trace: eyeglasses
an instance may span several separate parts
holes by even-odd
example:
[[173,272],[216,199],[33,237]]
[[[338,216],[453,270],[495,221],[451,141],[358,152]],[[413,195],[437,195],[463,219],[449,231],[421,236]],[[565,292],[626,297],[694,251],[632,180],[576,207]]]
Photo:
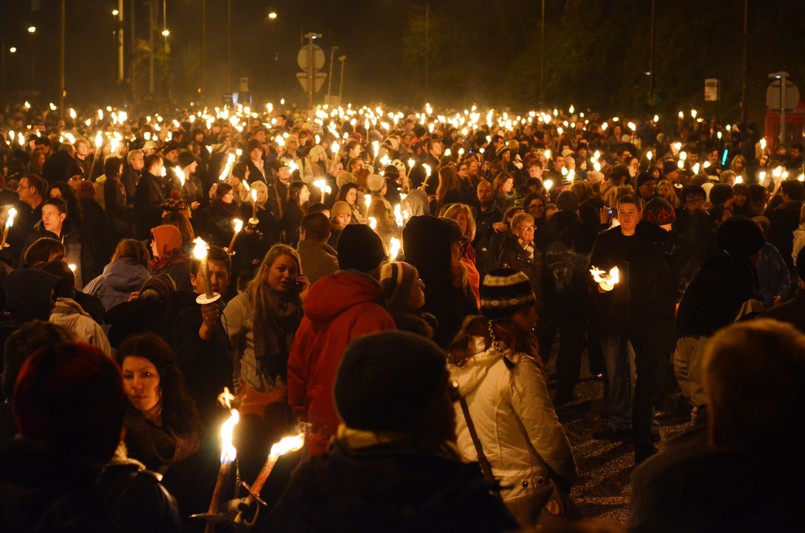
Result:
[[518,226],[517,229],[523,231],[530,232],[535,230],[535,227],[533,226]]

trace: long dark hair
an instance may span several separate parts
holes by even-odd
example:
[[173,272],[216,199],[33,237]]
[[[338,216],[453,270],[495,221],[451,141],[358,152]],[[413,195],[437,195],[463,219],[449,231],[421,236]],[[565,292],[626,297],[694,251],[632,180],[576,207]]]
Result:
[[176,362],[175,354],[165,340],[153,333],[144,334],[130,337],[119,346],[116,356],[118,363],[122,367],[124,359],[128,356],[142,357],[150,361],[156,368],[159,374],[159,384],[162,396],[162,413],[163,425],[167,428],[181,434],[188,433],[198,430],[200,426],[197,410],[195,404],[186,391],[183,375]]

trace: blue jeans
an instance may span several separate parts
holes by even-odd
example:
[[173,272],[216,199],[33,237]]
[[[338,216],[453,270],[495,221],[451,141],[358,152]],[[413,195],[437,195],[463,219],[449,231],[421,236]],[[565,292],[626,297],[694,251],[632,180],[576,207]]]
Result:
[[635,365],[635,352],[626,335],[610,335],[601,341],[602,353],[606,371],[608,408],[607,423],[612,429],[628,431],[631,427],[632,415],[632,407],[633,385],[636,372]]

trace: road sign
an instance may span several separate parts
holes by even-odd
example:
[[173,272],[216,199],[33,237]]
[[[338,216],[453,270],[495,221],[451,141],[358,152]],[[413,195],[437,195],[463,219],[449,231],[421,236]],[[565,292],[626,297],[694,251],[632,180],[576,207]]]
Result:
[[[781,80],[777,79],[771,83],[767,90],[766,101],[767,106],[773,110],[779,110],[781,107]],[[785,101],[785,111],[793,111],[796,107],[800,98],[799,91],[796,85],[790,81],[786,80],[784,95]]]
[[325,60],[325,55],[322,49],[316,45],[311,43],[302,47],[298,54],[297,59],[299,67],[304,70],[309,70],[311,66],[310,64],[312,60],[314,70],[320,69],[324,66]]
[[711,78],[705,79],[704,94],[704,100],[709,102],[712,101],[719,101],[719,86],[718,79]]
[[[327,77],[327,74],[322,72],[314,72],[314,77],[313,94],[318,93]],[[296,74],[296,76],[300,83],[305,93],[310,93],[309,86],[310,78],[310,74],[307,72],[301,72]]]

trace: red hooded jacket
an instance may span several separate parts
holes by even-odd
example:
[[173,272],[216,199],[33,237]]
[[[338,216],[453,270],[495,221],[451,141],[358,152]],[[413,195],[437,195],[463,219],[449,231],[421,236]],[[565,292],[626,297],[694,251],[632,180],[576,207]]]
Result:
[[338,367],[346,347],[353,339],[367,334],[397,328],[388,311],[379,282],[355,271],[343,271],[333,275],[320,278],[311,288],[304,305],[304,316],[295,335],[288,363],[288,402],[295,414],[313,426],[307,444],[311,457],[324,453],[340,422],[333,400],[333,387]]

